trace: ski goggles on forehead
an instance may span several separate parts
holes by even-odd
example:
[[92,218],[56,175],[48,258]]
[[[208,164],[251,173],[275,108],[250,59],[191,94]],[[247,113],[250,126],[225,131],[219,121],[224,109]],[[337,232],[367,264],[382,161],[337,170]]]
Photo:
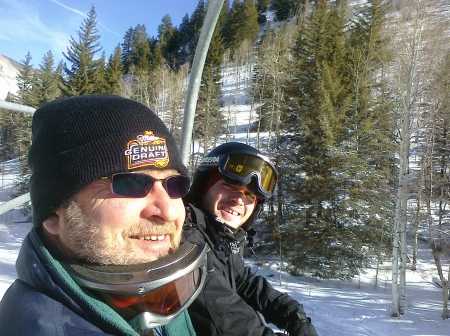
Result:
[[158,179],[146,174],[131,172],[115,173],[108,177],[102,177],[101,179],[111,179],[111,189],[114,194],[131,198],[142,198],[148,195],[156,181],[161,181],[165,190],[171,198],[180,198],[185,196],[188,192],[190,184],[190,180],[189,177],[181,175],[176,175],[168,177],[164,179]]
[[204,283],[206,274],[206,245],[197,245],[186,242],[181,245],[175,253],[162,258],[150,263],[134,265],[120,266],[115,265],[111,266],[73,263],[63,265],[68,272],[80,286],[91,290],[127,321],[136,331],[152,329],[169,323],[186,309],[199,294]]
[[212,162],[216,162],[220,172],[224,180],[232,184],[245,185],[249,184],[253,180],[257,180],[256,184],[250,185],[256,196],[263,199],[272,197],[276,185],[277,177],[277,172],[275,168],[270,162],[268,158],[262,155],[255,155],[254,153],[236,152],[220,156],[215,159],[209,156],[207,166]]

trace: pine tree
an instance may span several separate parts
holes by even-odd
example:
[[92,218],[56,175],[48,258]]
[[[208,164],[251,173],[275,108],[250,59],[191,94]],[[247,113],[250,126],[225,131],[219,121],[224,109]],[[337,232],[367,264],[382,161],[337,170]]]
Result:
[[[363,224],[361,232],[361,240],[378,258],[378,262],[383,261],[382,257],[390,254],[390,245],[392,234],[394,215],[395,193],[393,180],[396,172],[394,153],[396,147],[393,135],[396,131],[392,105],[387,96],[387,84],[383,74],[386,70],[385,65],[390,63],[391,56],[387,48],[389,42],[385,37],[385,24],[387,9],[386,5],[380,0],[371,0],[353,20],[347,45],[347,61],[349,72],[349,81],[352,85],[352,100],[347,118],[348,127],[346,142],[350,143],[349,149],[352,153],[345,168],[349,171],[352,177],[352,185],[349,192],[350,197],[348,203],[356,216]],[[369,218],[365,222],[359,218]],[[376,242],[386,242],[381,244],[377,246]]]
[[121,52],[120,45],[117,45],[113,53],[109,58],[106,70],[106,79],[109,86],[108,92],[112,94],[120,94],[120,84],[122,80],[124,68],[123,64],[121,62],[121,56],[122,56]]
[[[148,35],[146,29],[145,25],[138,24],[131,34],[127,33],[126,38],[131,40],[131,43],[128,47],[129,51],[124,62],[124,68],[125,74],[137,74],[135,75],[148,74],[150,71],[150,61],[151,55],[150,40]],[[127,41],[127,45],[130,42],[130,41]]]
[[106,55],[104,51],[103,51],[100,58],[96,61],[97,65],[93,74],[93,80],[96,84],[93,89],[92,94],[95,94],[110,93],[110,86],[107,79],[106,66],[107,68],[106,61]]
[[[27,163],[27,158],[28,150],[31,144],[31,124],[32,118],[31,114],[0,110],[0,161],[5,161],[18,158],[20,175],[15,182],[17,187],[13,197],[20,195],[26,192],[28,187],[29,171]],[[15,102],[15,98],[8,94],[6,101]]]
[[165,61],[162,50],[161,49],[158,43],[156,43],[152,49],[151,52],[150,63],[150,67],[152,71],[153,71],[164,65],[165,67]]
[[134,38],[134,35],[135,29],[134,29],[130,27],[125,34],[125,35],[121,44],[121,61],[123,65],[124,71],[125,74],[129,73],[132,62],[131,63],[132,60],[130,56],[131,55]]
[[52,101],[60,96],[60,75],[56,69],[55,71],[54,57],[51,50],[44,55],[38,71],[35,76],[36,77],[35,84],[33,87],[33,94],[35,98],[36,102],[36,107],[40,107],[46,103]]
[[199,0],[198,4],[197,4],[196,8],[192,14],[189,23],[189,27],[187,30],[189,34],[190,39],[188,45],[189,49],[189,53],[188,60],[190,63],[193,60],[198,41],[200,35],[200,31],[203,25],[204,19],[206,15],[207,8],[204,0]]
[[179,42],[180,47],[178,56],[180,64],[183,64],[188,61],[189,57],[190,44],[192,40],[192,33],[190,29],[190,25],[189,16],[187,13],[183,18],[178,28],[178,32]]
[[[297,267],[308,267],[320,269],[318,275],[327,276],[334,275],[342,265],[340,260],[343,256],[338,247],[347,245],[342,243],[347,232],[335,216],[340,212],[339,193],[342,188],[343,178],[333,170],[341,163],[339,159],[338,143],[343,132],[349,89],[339,68],[343,63],[345,56],[343,45],[344,24],[336,10],[331,9],[325,0],[319,1],[311,16],[310,21],[300,28],[295,53],[298,61],[296,79],[289,94],[293,98],[295,103],[285,116],[287,132],[293,132],[297,128],[300,132],[296,131],[294,136],[286,141],[284,150],[290,154],[284,169],[296,167],[285,177],[287,192],[296,198],[287,209],[286,219],[294,225],[295,229],[289,228],[299,235],[294,236],[297,255],[293,261]],[[320,266],[322,262],[320,258],[327,260],[328,270]],[[297,177],[301,171],[306,175],[303,181]],[[301,214],[296,218],[289,215],[301,210]],[[359,259],[357,254],[353,252],[352,259]]]
[[[359,247],[365,245],[371,251],[378,245],[383,221],[379,219],[381,211],[384,219],[393,215],[389,206],[389,193],[385,192],[391,176],[392,159],[389,150],[392,126],[389,122],[388,108],[380,101],[375,106],[373,95],[376,59],[371,48],[377,43],[382,43],[381,38],[373,35],[368,37],[358,31],[351,37],[345,1],[331,4],[324,0],[319,0],[311,15],[300,25],[295,48],[295,72],[292,82],[288,84],[288,95],[293,98],[289,109],[283,114],[285,135],[279,143],[282,151],[290,154],[280,168],[284,177],[284,187],[291,200],[285,209],[283,230],[290,233],[293,240],[292,261],[299,268],[315,269],[319,277],[352,277],[372,253],[364,254]],[[372,198],[377,192],[385,197],[382,212]],[[380,22],[369,21],[360,23],[376,31]],[[355,57],[365,52],[367,56],[363,59]]]
[[70,66],[64,65],[65,79],[62,87],[63,95],[68,96],[97,93],[99,88],[103,88],[105,79],[101,77],[102,69],[104,66],[104,55],[99,59],[95,59],[96,54],[101,52],[102,48],[99,42],[100,36],[96,27],[97,24],[95,7],[92,6],[87,18],[83,20],[83,24],[77,33],[78,39],[71,37],[70,45],[67,49],[67,53],[63,53],[64,58],[69,62]]
[[158,44],[161,50],[163,56],[170,68],[174,69],[178,68],[180,64],[178,58],[178,51],[180,47],[179,42],[179,37],[178,30],[174,27],[173,27],[171,18],[169,14],[166,14],[163,18],[161,23],[158,27]]
[[256,0],[256,4],[258,12],[258,14],[266,12],[269,8],[271,4],[271,1],[269,0]]
[[223,29],[225,48],[235,51],[245,39],[254,43],[259,32],[258,13],[255,2],[252,0],[234,0]]
[[275,12],[276,17],[277,21],[283,21],[294,16],[295,15],[300,11],[302,7],[305,3],[305,0],[274,0],[272,4],[273,9]]
[[34,77],[35,70],[33,68],[32,63],[31,65],[32,58],[31,54],[28,52],[25,58],[22,62],[23,66],[16,78],[17,82],[18,90],[16,102],[26,106],[36,107],[36,102],[33,95]]

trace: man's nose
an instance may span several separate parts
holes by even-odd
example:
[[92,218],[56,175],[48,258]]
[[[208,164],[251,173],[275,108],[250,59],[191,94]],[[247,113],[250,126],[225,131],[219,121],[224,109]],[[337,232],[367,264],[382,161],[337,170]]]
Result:
[[239,204],[244,204],[245,202],[246,196],[244,191],[239,189],[234,189],[230,197],[230,199],[234,201]]
[[163,186],[161,181],[155,181],[154,185],[149,193],[146,197],[147,204],[143,210],[143,216],[148,219],[158,223],[162,223],[166,222],[175,221],[179,215],[178,211],[173,198],[172,200]]

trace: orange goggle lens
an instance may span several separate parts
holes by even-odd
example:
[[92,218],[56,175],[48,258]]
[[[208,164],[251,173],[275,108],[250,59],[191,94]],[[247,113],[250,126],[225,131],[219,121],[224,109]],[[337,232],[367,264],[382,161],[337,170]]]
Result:
[[133,310],[137,314],[147,311],[158,315],[167,316],[177,313],[189,301],[199,288],[201,281],[201,269],[196,269],[188,274],[148,293],[141,296],[133,296],[121,294],[102,293],[107,302],[118,309],[125,308]]

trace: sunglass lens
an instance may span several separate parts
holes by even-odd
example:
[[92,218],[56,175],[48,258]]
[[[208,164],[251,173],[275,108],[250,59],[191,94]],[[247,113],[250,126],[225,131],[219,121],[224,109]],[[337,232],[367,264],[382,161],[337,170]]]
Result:
[[173,176],[168,178],[166,181],[166,188],[168,195],[172,198],[178,198],[186,196],[188,192],[190,184],[190,180],[188,177],[180,175],[176,175],[178,176]]
[[142,174],[125,173],[121,174],[120,173],[112,176],[112,189],[114,193],[125,197],[140,198],[145,197],[150,191],[154,183],[154,179],[148,175]]

